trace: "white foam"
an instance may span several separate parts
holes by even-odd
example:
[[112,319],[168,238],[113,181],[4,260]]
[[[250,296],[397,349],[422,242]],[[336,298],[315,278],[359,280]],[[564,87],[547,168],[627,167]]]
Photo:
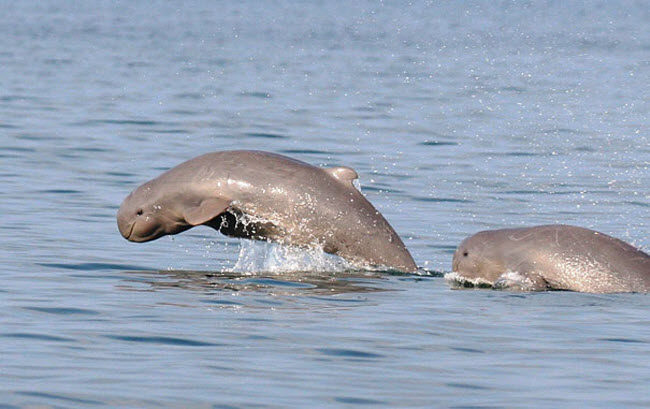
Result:
[[535,282],[526,276],[514,271],[508,271],[500,275],[493,283],[481,277],[473,278],[465,277],[456,272],[447,273],[443,276],[450,286],[455,287],[475,287],[484,288],[505,289],[523,291],[533,291],[537,290]]
[[271,242],[250,240],[240,240],[240,250],[237,262],[231,270],[233,272],[253,274],[253,273],[266,272],[275,273],[309,271],[328,272],[343,272],[353,269],[348,263],[339,257],[327,254],[321,249],[310,249],[294,247]]
[[503,274],[492,284],[495,289],[507,289],[523,291],[532,291],[536,289],[534,281],[527,277],[515,271],[508,271]]
[[456,272],[444,273],[444,278],[450,286],[455,287],[492,287],[492,283],[480,277],[474,278],[468,278],[463,276]]

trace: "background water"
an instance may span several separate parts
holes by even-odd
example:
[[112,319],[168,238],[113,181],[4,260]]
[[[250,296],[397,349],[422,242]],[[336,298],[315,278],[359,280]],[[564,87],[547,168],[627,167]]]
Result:
[[[240,243],[203,228],[142,245],[127,242],[117,232],[114,215],[122,199],[140,183],[185,160],[208,151],[239,148],[270,150],[323,166],[346,164],[360,172],[363,191],[402,235],[419,265],[434,272],[450,271],[453,249],[466,236],[482,229],[559,222],[591,227],[649,249],[650,149],[648,130],[650,83],[650,12],[646,2],[402,2],[125,2],[27,1],[3,2],[0,17],[0,174],[2,182],[0,266],[0,408],[139,407],[248,408],[256,407],[643,408],[650,406],[650,296],[639,294],[595,295],[565,292],[529,293],[451,289],[442,277],[330,272],[317,262],[308,273],[278,273],[292,257],[269,262],[276,249]],[[243,257],[275,273],[229,272]]]

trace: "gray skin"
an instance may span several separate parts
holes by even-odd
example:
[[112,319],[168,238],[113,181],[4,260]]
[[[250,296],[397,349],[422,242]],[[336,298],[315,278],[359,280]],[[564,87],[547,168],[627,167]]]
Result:
[[310,248],[322,248],[325,252],[335,254],[357,265],[365,267],[384,267],[405,272],[417,271],[417,266],[400,238],[386,220],[354,186],[353,181],[359,177],[353,169],[345,167],[321,168],[277,154],[258,151],[221,151],[199,156],[175,167],[137,188],[124,200],[117,214],[118,229],[124,238],[136,242],[147,242],[166,235],[177,234],[199,225],[209,226],[230,237],[273,241],[285,244]]
[[620,240],[599,232],[579,227],[564,225],[547,225],[534,227],[483,231],[467,238],[460,244],[453,257],[452,270],[469,281],[488,284],[498,287],[510,287],[511,282],[504,273],[515,272],[524,277],[525,286],[519,281],[511,287],[532,291],[552,289],[596,293],[631,292],[650,292],[650,259],[649,255]]

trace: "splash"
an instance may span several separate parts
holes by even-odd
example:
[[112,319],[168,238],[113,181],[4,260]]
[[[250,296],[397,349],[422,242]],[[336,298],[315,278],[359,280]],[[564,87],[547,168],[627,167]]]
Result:
[[237,262],[231,270],[232,272],[252,274],[261,272],[274,273],[279,273],[309,271],[325,272],[329,273],[350,271],[355,268],[339,257],[325,253],[322,249],[309,249],[283,245],[271,242],[250,240],[240,240],[240,250]]
[[526,291],[536,291],[535,283],[529,278],[515,271],[508,271],[501,275],[496,281],[492,282],[480,277],[474,278],[468,278],[463,276],[456,272],[446,273],[444,277],[448,284],[453,288],[489,288],[501,290]]
[[493,284],[493,288],[498,289],[506,289],[520,291],[536,291],[535,282],[526,276],[514,271],[508,271],[500,276]]
[[473,279],[465,277],[456,272],[452,272],[450,273],[445,273],[444,276],[445,281],[453,288],[491,288],[493,287],[492,283],[484,279],[479,277]]

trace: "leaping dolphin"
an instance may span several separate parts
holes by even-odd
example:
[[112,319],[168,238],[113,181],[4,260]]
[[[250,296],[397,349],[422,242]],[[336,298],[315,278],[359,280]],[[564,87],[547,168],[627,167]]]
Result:
[[322,248],[325,252],[338,255],[356,265],[367,267],[384,267],[404,272],[415,272],[417,266],[399,236],[385,219],[352,183],[359,176],[353,169],[346,167],[321,168],[284,156],[267,152],[238,150],[209,153],[182,163],[139,187],[126,197],[117,214],[118,229],[124,238],[136,242],[151,241],[165,235],[174,235],[199,225],[209,226],[228,236],[260,240],[268,240],[290,245]]

